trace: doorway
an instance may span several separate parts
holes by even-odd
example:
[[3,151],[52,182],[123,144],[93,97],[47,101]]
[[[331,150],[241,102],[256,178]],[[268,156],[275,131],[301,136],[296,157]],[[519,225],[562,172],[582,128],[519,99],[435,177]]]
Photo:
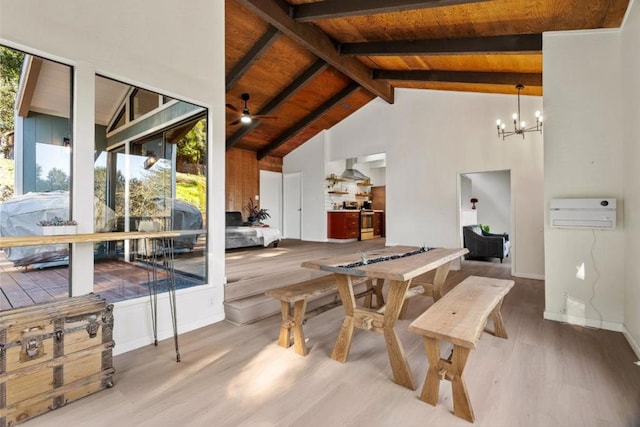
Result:
[[294,173],[288,173],[283,175],[284,206],[283,212],[283,238],[301,239],[302,229],[302,172],[296,172]]
[[510,255],[505,260],[511,263],[511,270],[513,274],[516,260],[514,248],[515,242],[512,201],[511,170],[496,170],[494,171],[468,172],[459,174],[459,204],[460,208],[459,223],[459,232],[460,246],[464,245],[462,234],[462,227],[466,225],[477,225],[489,226],[488,231],[497,234],[508,233],[510,244]]

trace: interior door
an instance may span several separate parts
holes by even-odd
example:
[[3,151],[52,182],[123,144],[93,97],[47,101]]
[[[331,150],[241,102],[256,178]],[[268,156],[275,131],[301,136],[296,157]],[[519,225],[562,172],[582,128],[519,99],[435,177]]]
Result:
[[301,239],[302,215],[302,172],[296,172],[294,173],[288,173],[283,175],[284,204],[283,215],[283,238]]

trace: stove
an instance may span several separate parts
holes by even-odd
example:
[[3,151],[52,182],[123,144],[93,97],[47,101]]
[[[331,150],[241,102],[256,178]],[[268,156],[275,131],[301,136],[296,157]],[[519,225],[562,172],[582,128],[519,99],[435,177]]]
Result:
[[374,227],[373,229],[374,215],[373,210],[364,210],[364,209],[360,211],[360,240],[368,240],[374,238]]

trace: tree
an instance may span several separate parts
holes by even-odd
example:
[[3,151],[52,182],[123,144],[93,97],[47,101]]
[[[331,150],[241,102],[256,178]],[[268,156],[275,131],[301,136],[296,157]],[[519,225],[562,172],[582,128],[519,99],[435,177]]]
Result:
[[14,129],[14,110],[16,97],[24,54],[21,52],[0,46],[0,134],[4,135],[6,132]]
[[47,175],[47,181],[49,185],[49,191],[64,190],[69,191],[69,178],[67,174],[63,170],[56,168],[52,168]]
[[194,126],[183,138],[179,140],[177,145],[178,149],[177,155],[178,159],[190,164],[194,164],[199,165],[203,163],[205,150],[206,150],[206,130],[205,126],[206,120],[203,119],[198,121]]

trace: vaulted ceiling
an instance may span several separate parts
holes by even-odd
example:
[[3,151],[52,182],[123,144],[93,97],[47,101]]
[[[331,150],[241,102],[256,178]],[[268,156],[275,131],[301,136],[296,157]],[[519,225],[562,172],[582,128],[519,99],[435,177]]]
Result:
[[[259,160],[267,155],[283,157],[322,130],[331,127],[378,96],[393,104],[394,87],[515,94],[515,84],[525,84],[522,95],[542,95],[542,32],[620,27],[630,0],[286,0],[226,0],[226,54],[227,148],[235,147],[255,151]],[[246,93],[250,96],[246,105],[251,115],[267,115],[248,124],[238,122],[245,104],[241,96]]]

